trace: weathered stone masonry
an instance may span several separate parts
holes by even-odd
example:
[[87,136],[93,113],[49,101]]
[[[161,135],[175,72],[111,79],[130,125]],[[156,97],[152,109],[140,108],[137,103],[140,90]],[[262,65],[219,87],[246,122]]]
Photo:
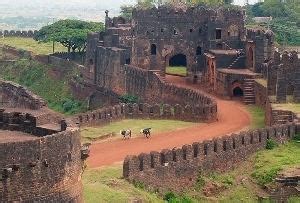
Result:
[[179,104],[174,105],[166,104],[156,104],[152,105],[145,103],[140,103],[138,104],[120,104],[110,107],[99,109],[91,112],[85,113],[78,115],[76,119],[80,124],[82,126],[88,125],[93,126],[106,124],[110,122],[125,119],[132,119],[136,118],[143,119],[166,119],[177,120],[198,122],[203,120],[210,121],[216,118],[217,110],[217,105],[212,106],[208,105],[203,107],[198,105],[194,106],[189,105],[183,106]]
[[267,139],[273,139],[280,143],[284,141],[292,138],[295,134],[300,132],[300,125],[297,126],[292,123],[290,124],[270,127],[268,128],[234,134],[220,138],[218,138],[200,143],[196,142],[191,145],[185,145],[181,148],[175,148],[172,150],[166,149],[159,152],[152,152],[149,154],[141,154],[138,156],[127,156],[123,165],[123,176],[130,181],[139,181],[152,188],[166,191],[173,190],[177,191],[191,186],[195,184],[197,177],[200,173],[206,174],[212,171],[223,171],[234,168],[236,164],[244,160],[258,150],[265,148]]
[[[2,98],[5,98],[4,108],[0,109],[0,128],[2,132],[1,136],[7,132],[14,136],[14,132],[28,134],[23,138],[21,135],[17,140],[2,138],[0,142],[0,202],[83,202],[81,177],[83,161],[86,157],[81,148],[79,129],[76,125],[63,119],[59,118],[48,110],[45,102],[24,88],[20,86],[10,82],[1,81],[0,89]],[[7,108],[5,107],[18,107],[16,108]]]

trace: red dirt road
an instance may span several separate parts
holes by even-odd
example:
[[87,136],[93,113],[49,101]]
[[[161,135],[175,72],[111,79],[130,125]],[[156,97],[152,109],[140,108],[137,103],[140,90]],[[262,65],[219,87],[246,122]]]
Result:
[[[141,153],[148,153],[152,151],[158,151],[168,148],[180,147],[185,144],[191,144],[194,142],[206,140],[243,130],[250,125],[250,116],[241,103],[236,101],[228,101],[216,98],[215,98],[218,104],[218,122],[207,124],[200,123],[202,124],[172,132],[162,133],[153,135],[150,140],[142,137],[132,139],[124,141],[125,140],[113,140],[105,142],[92,144],[90,150],[90,156],[88,160],[88,167],[94,168],[114,164],[114,163],[123,161],[126,155],[137,155]],[[174,83],[180,86],[186,86],[182,78],[174,77],[167,77],[167,81]],[[190,88],[194,88],[193,86],[189,86]]]

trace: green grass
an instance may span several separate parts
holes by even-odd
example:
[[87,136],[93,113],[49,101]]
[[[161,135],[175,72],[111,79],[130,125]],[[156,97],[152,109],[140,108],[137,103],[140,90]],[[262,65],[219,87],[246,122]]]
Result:
[[68,81],[76,74],[76,70],[69,71],[65,71],[63,76],[59,80],[56,75],[51,76],[51,67],[47,66],[31,60],[23,59],[13,64],[2,66],[0,70],[0,77],[6,80],[13,81],[26,87],[47,101],[50,108],[56,111],[67,114],[72,114],[86,110],[86,105],[83,103],[74,99],[69,88]]
[[299,114],[300,112],[300,103],[286,103],[284,104],[272,104],[272,107],[275,109],[282,110],[291,111]]
[[177,75],[182,76],[187,76],[187,68],[185,67],[167,67],[166,69],[166,73],[169,74]]
[[256,82],[260,84],[264,87],[267,87],[267,80],[265,79],[255,79]]
[[247,106],[247,109],[251,116],[251,124],[250,129],[256,129],[265,127],[265,113],[264,108],[253,105],[249,105],[251,106]]
[[[52,42],[46,43],[40,43],[31,38],[11,37],[6,37],[4,38],[0,38],[0,45],[7,45],[18,48],[18,49],[22,49],[26,50],[31,51],[36,54],[43,54],[47,55],[52,53]],[[60,44],[59,43],[55,43],[55,52],[65,52],[68,50]]]
[[[258,202],[257,194],[268,196],[261,188],[261,185],[267,184],[271,184],[273,180],[278,174],[281,171],[289,168],[300,167],[300,156],[298,156],[300,152],[300,144],[295,141],[291,141],[286,144],[273,149],[274,150],[263,150],[250,157],[246,162],[242,162],[238,167],[231,171],[224,173],[218,173],[214,172],[207,175],[199,175],[198,179],[201,179],[200,188],[197,184],[194,189],[189,191],[186,195],[195,199],[199,202],[206,202],[210,201],[221,202]],[[208,183],[213,183],[221,188],[219,193],[210,197],[205,197],[202,190],[206,185]],[[291,197],[289,202],[297,202],[300,197]],[[264,202],[271,202],[267,198]]]
[[297,143],[295,140],[284,145],[280,145],[280,146],[272,150],[270,150],[258,152],[255,158],[255,166],[252,175],[257,181],[259,184],[263,185],[271,182],[278,173],[280,171],[287,168],[299,165],[300,163],[300,143]]
[[133,201],[134,200],[140,200],[143,202],[163,203],[164,201],[159,198],[156,194],[147,192],[144,190],[131,184],[122,178],[122,169],[120,165],[115,166],[111,166],[103,168],[97,169],[87,169],[83,174],[83,179],[84,189],[83,193],[84,195],[84,199],[86,203],[99,203],[105,202],[110,203],[120,202],[124,203]]
[[195,123],[179,121],[167,120],[140,120],[134,119],[132,120],[124,120],[117,122],[111,123],[105,126],[101,127],[88,127],[81,129],[81,136],[85,139],[91,139],[100,138],[108,134],[114,134],[119,135],[120,130],[125,129],[131,129],[132,131],[132,136],[139,136],[140,129],[144,128],[151,127],[152,129],[151,133],[153,134],[162,132],[166,132],[172,130],[177,130],[183,128],[192,127],[190,126],[196,125]]

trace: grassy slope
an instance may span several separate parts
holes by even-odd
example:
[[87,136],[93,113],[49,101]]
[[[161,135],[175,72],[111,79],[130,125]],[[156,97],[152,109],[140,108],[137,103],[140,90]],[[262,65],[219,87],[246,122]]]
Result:
[[[264,196],[264,193],[260,187],[261,180],[269,180],[263,183],[270,183],[270,179],[267,178],[275,176],[274,168],[284,169],[293,166],[300,166],[300,144],[293,141],[272,150],[264,150],[250,157],[248,161],[241,164],[234,170],[223,174],[213,173],[207,176],[199,177],[202,180],[200,185],[199,185],[184,195],[193,202],[258,202],[257,193],[258,193]],[[122,178],[122,166],[120,165],[113,166],[97,169],[89,169],[85,171],[83,176],[84,190],[84,198],[86,202],[129,202],[132,200],[139,199],[145,202],[162,202],[162,200],[155,194],[147,192],[141,187],[136,187],[123,179]],[[207,183],[213,183],[221,188],[221,192],[210,197],[204,197],[202,190]],[[290,202],[299,202],[300,198],[298,197],[292,197]],[[267,199],[265,202],[269,202]]]
[[119,165],[117,166],[112,166],[100,169],[86,170],[83,175],[84,193],[84,199],[86,203],[111,202],[111,203],[120,202],[130,202],[133,200],[141,200],[144,202],[153,202],[158,203],[163,201],[158,198],[156,194],[149,193],[144,190],[140,188],[135,187],[124,179],[122,177],[122,169]]
[[81,132],[81,136],[88,139],[95,138],[99,138],[108,134],[113,134],[118,135],[121,129],[131,129],[133,134],[133,136],[139,136],[140,129],[150,127],[152,128],[152,134],[169,131],[171,130],[175,130],[188,127],[195,125],[194,123],[188,122],[179,121],[161,120],[140,120],[135,119],[131,120],[124,120],[117,122],[112,123],[103,127],[87,127],[82,129]]
[[250,129],[254,129],[261,128],[265,127],[265,123],[264,118],[265,120],[265,112],[263,108],[254,105],[250,105],[246,107],[251,116],[251,122]]
[[54,110],[62,113],[71,114],[81,111],[85,109],[85,105],[82,103],[73,99],[69,88],[67,83],[70,79],[76,73],[70,72],[66,73],[61,80],[54,76],[50,76],[49,72],[51,72],[51,67],[26,59],[22,59],[17,62],[13,65],[2,66],[0,70],[0,77],[6,80],[10,80],[27,87],[36,94],[40,96],[45,99],[48,103],[49,107]]
[[[7,45],[15,47],[19,49],[23,49],[26,50],[31,51],[36,54],[51,54],[52,52],[52,43],[39,43],[33,39],[31,38],[10,37],[9,37],[5,37],[7,38],[0,38],[0,45],[4,44]],[[55,43],[55,52],[63,52],[67,51],[67,49],[61,45],[57,43]]]
[[[266,195],[259,185],[271,184],[273,179],[281,170],[296,166],[300,166],[300,156],[297,155],[300,153],[300,143],[293,141],[272,150],[265,150],[257,153],[248,159],[248,161],[242,163],[234,170],[223,174],[213,173],[207,176],[199,176],[198,179],[202,180],[200,186],[196,186],[194,191],[187,192],[187,195],[196,200],[195,202],[215,201],[220,202],[257,202],[258,200],[257,194],[264,196]],[[220,193],[211,197],[204,197],[202,190],[209,183],[213,183],[220,188],[223,188]],[[293,197],[290,201],[300,200],[300,198]]]
[[172,74],[182,76],[186,76],[187,74],[187,68],[185,67],[167,67],[166,69],[166,73],[168,74]]
[[291,111],[296,113],[300,113],[300,103],[288,103],[284,104],[272,104],[272,107],[276,108],[274,109],[284,110]]

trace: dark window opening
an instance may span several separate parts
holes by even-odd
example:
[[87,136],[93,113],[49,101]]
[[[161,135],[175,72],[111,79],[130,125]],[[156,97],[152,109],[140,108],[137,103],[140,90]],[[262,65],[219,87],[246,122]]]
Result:
[[190,29],[190,33],[194,32],[193,31],[193,29]]
[[202,28],[199,28],[199,32],[198,30],[199,34],[202,34]]
[[226,151],[227,149],[227,141],[223,141],[223,151]]
[[222,37],[222,30],[220,29],[216,29],[216,39],[221,39]]
[[178,35],[178,33],[177,29],[174,29],[174,35]]
[[230,38],[230,32],[228,30],[228,35]]
[[214,152],[217,152],[217,142],[214,142]]
[[152,44],[151,47],[151,55],[156,55],[157,51],[157,48],[155,44]]
[[181,54],[178,54],[176,55],[171,58],[170,58],[169,62],[169,66],[174,67],[186,67],[187,65],[187,60],[185,55]]
[[125,61],[125,64],[130,65],[131,61],[130,57],[129,59],[128,57]]
[[194,153],[194,157],[197,157],[199,153],[199,149],[197,145],[194,145],[193,148]]
[[208,155],[208,145],[206,144],[204,144],[204,154],[205,156]]
[[94,64],[93,59],[90,59],[89,61],[89,65],[93,65]]
[[202,48],[199,46],[198,46],[196,51],[196,55],[201,55],[202,53]]
[[242,137],[242,145],[245,145],[245,139],[246,138]]
[[161,28],[161,32],[164,32],[164,30],[165,29]]
[[236,149],[236,142],[234,137],[233,140],[233,149]]
[[235,87],[233,90],[233,96],[238,97],[242,97],[243,95],[243,90],[239,87]]

